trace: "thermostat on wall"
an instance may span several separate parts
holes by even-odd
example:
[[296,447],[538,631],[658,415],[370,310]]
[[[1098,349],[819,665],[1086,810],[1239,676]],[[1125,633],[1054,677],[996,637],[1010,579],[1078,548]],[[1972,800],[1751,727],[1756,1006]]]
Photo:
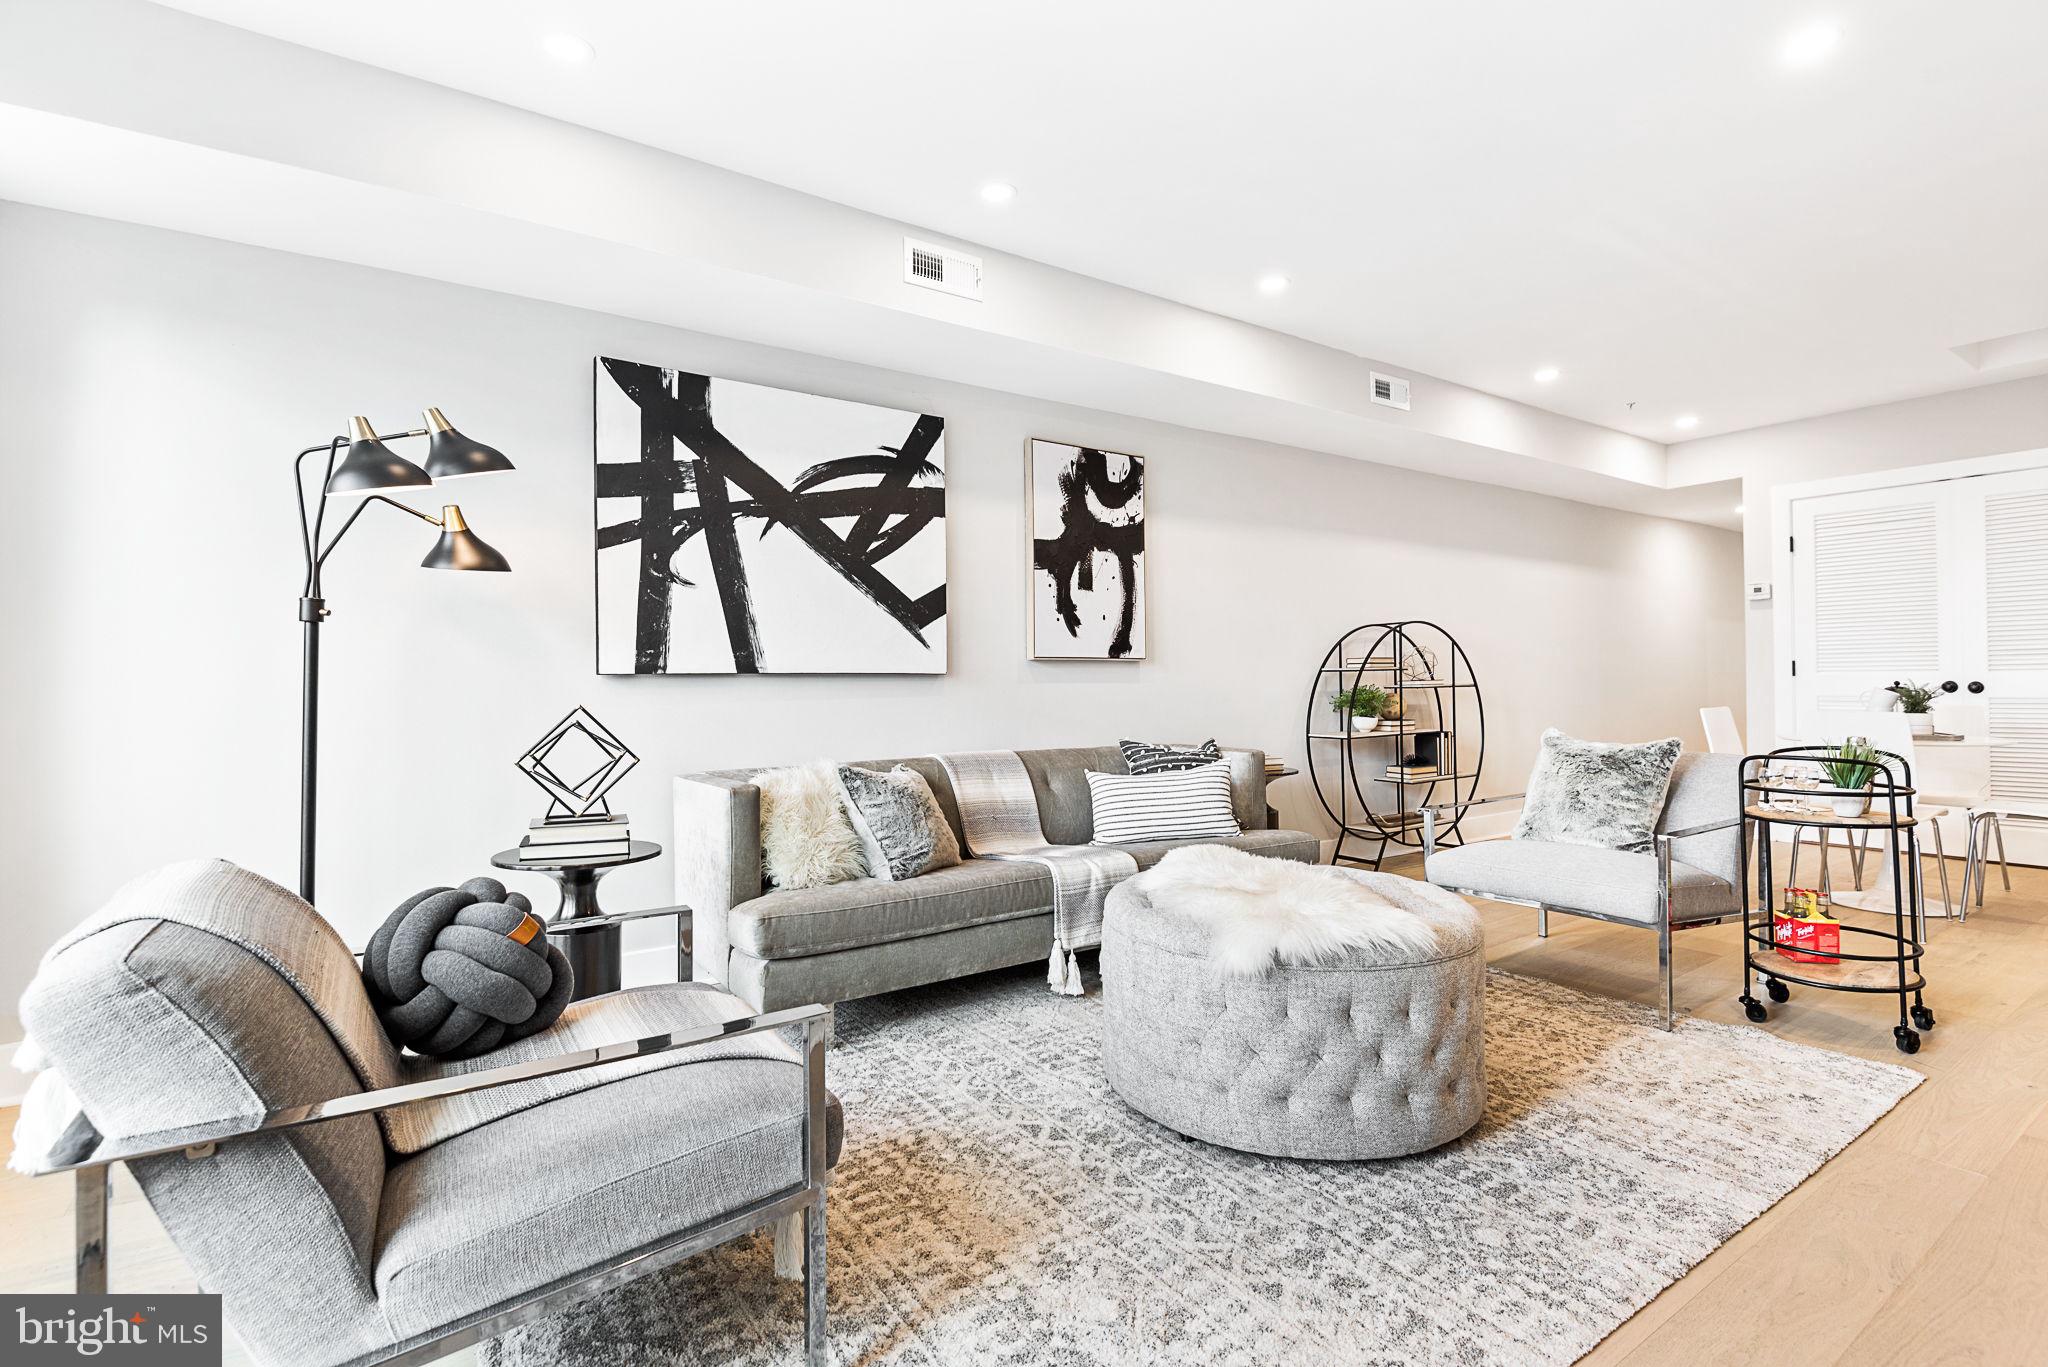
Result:
[[1746,600],[1750,602],[1764,602],[1772,599],[1772,585],[1768,582],[1752,582],[1747,585],[1746,592]]

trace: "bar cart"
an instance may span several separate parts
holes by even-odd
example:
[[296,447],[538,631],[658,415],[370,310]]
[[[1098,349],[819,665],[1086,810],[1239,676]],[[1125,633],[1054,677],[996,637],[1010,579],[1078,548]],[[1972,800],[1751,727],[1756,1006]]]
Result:
[[[1819,767],[1839,755],[1830,746],[1796,746],[1745,756],[1740,769],[1746,830],[1742,847],[1744,956],[1744,990],[1739,999],[1750,1022],[1765,1022],[1770,1010],[1753,992],[1760,985],[1773,1003],[1787,1002],[1792,984],[1821,990],[1897,996],[1900,1011],[1893,1038],[1899,1051],[1914,1055],[1936,1021],[1923,999],[1925,924],[1911,767],[1904,757],[1877,750],[1868,787],[1856,791],[1797,776],[1800,771],[1824,772]],[[1773,877],[1770,833],[1773,826],[1804,828],[1877,831],[1894,863],[1892,929],[1838,923],[1835,949],[1781,940],[1777,912],[1781,892]],[[1864,797],[1868,804],[1858,815],[1834,808],[1836,798],[1851,804]],[[1787,959],[1781,949],[1798,953],[1799,960]]]

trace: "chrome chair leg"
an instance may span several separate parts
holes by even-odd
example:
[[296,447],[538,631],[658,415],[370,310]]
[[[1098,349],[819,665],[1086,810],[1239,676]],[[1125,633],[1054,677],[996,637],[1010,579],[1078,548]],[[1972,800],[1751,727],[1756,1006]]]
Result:
[[1859,892],[1863,890],[1864,864],[1868,848],[1869,831],[1858,830],[1850,833],[1852,878],[1854,889]]
[[80,1169],[76,1172],[74,1198],[75,1250],[74,1289],[79,1295],[105,1295],[108,1283],[107,1250],[110,1167],[100,1166]]
[[1821,900],[1825,903],[1830,903],[1832,899],[1831,877],[1829,865],[1830,841],[1830,830],[1823,826],[1819,831],[1819,865],[1818,890]]
[[1950,889],[1940,819],[1934,817],[1930,822],[1933,830],[1936,861],[1943,901],[1945,917],[1954,918],[1955,910],[1950,895]]
[[1662,1028],[1667,1032],[1673,1030],[1675,1025],[1672,950],[1672,931],[1667,908],[1665,918],[1659,929],[1659,965],[1661,981],[1663,1016]]
[[1802,828],[1795,826],[1791,829],[1791,849],[1784,886],[1789,887],[1798,887],[1798,868],[1803,832]]
[[1993,811],[1990,815],[1991,828],[1996,840],[2004,890],[2010,892],[2012,887],[2003,834],[2002,822],[1997,813]]
[[1549,931],[1549,913],[1547,907],[1538,907],[1537,912],[1537,933],[1539,938],[1547,938]]
[[820,1192],[802,1211],[804,1254],[804,1311],[806,1367],[826,1367],[828,1342],[826,1328],[826,1230],[824,1193]]

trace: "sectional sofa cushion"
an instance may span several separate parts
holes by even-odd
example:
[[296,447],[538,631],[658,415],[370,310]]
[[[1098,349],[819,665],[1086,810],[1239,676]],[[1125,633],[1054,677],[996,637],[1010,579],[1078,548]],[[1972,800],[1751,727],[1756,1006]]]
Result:
[[1196,746],[1180,746],[1169,744],[1140,742],[1126,739],[1118,743],[1130,772],[1135,775],[1177,771],[1219,761],[1223,755],[1215,740],[1211,738]]
[[886,880],[903,880],[960,862],[960,846],[926,779],[916,771],[900,765],[886,772],[840,765],[837,775],[847,814],[860,841],[871,876]]
[[1241,828],[1233,812],[1230,768],[1221,761],[1190,769],[1146,775],[1087,774],[1093,813],[1093,843],[1100,845],[1176,839],[1211,839],[1238,835]]
[[867,876],[868,866],[860,840],[845,811],[835,766],[822,761],[808,765],[770,770],[757,774],[755,782],[760,791],[760,838],[763,872],[774,887],[794,889],[819,887]]
[[[1492,892],[1520,901],[1533,901],[1654,926],[1658,920],[1657,859],[1651,855],[1532,840],[1490,840],[1459,847],[1440,848],[1426,861],[1429,881],[1482,896]],[[1729,915],[1739,906],[1735,886],[1714,874],[1674,859],[1671,869],[1674,924]]]

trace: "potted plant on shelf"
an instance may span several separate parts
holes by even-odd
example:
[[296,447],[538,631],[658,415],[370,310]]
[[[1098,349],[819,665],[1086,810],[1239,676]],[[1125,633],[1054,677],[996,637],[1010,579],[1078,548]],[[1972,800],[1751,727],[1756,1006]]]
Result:
[[1345,721],[1348,729],[1354,733],[1369,733],[1375,730],[1391,701],[1390,692],[1375,685],[1361,683],[1348,688],[1341,688],[1331,695],[1330,703]]
[[1897,698],[1900,710],[1906,714],[1910,733],[1917,736],[1931,734],[1933,730],[1932,704],[1938,694],[1936,689],[1909,682],[1895,682],[1888,690]]
[[1860,738],[1851,738],[1840,744],[1828,747],[1827,756],[1820,765],[1832,787],[1840,791],[1828,799],[1835,816],[1846,818],[1860,816],[1866,812],[1871,800],[1870,791],[1879,762],[1878,753],[1867,741]]

